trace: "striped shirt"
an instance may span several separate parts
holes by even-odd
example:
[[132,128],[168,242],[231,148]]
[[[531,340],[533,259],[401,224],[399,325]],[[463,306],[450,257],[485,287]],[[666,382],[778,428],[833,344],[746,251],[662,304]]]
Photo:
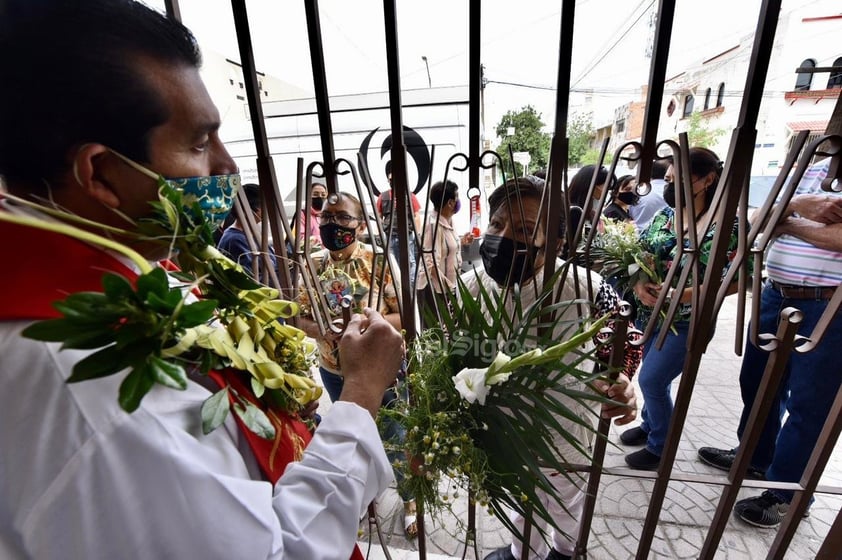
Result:
[[[769,278],[782,284],[832,287],[842,283],[842,253],[819,248],[806,241],[790,235],[780,235],[771,244],[766,255],[766,267]],[[821,182],[828,175],[830,161],[829,157],[810,167],[805,173],[794,194],[827,194],[840,197],[840,193],[826,192],[821,189]]]

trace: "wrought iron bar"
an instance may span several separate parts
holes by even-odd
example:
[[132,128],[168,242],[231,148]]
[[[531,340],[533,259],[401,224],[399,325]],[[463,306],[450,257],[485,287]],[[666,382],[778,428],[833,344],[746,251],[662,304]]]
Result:
[[[257,154],[256,162],[262,202],[267,208],[267,222],[272,231],[276,257],[282,261],[286,253],[286,240],[290,238],[290,232],[278,188],[274,165],[269,148],[265,126],[247,12],[244,0],[232,0],[232,9],[248,104]],[[277,285],[285,293],[286,297],[292,297],[293,288],[288,267],[280,266],[281,276]],[[268,234],[262,235],[261,252],[268,251]]]
[[750,461],[760,439],[765,419],[771,411],[773,398],[782,381],[787,363],[794,349],[798,329],[803,319],[803,314],[795,308],[789,307],[781,311],[777,334],[765,336],[766,342],[762,348],[771,352],[758,391],[764,397],[754,401],[747,424],[747,430],[743,435],[734,461],[728,475],[729,484],[723,488],[712,523],[700,552],[699,558],[713,558],[725,529],[742,483],[750,465]]
[[330,104],[319,15],[318,0],[305,0],[304,5],[308,31],[308,36],[316,102],[323,162],[327,189],[329,194],[338,192],[337,180],[334,167],[335,152],[333,142],[333,134],[330,110]]
[[[755,129],[772,50],[781,0],[764,0],[760,11],[738,124],[733,136],[718,194],[711,208],[716,208],[715,221],[719,225],[711,245],[709,260],[702,285],[705,287],[691,316],[696,343],[690,346],[683,369],[677,397],[658,471],[660,476],[655,483],[636,557],[641,560],[648,556],[669,482],[668,474],[672,469],[702,355],[710,339],[717,290],[721,282],[721,272],[726,262],[726,253],[739,195],[739,188],[746,184],[745,179],[751,164],[756,134]],[[697,284],[693,290],[700,290]]]

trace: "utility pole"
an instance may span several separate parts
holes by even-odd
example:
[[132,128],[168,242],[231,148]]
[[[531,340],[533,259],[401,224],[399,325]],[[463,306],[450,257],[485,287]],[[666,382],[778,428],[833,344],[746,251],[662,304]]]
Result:
[[421,57],[425,64],[428,80],[428,88],[431,88],[431,79],[428,61],[427,57],[425,55]]

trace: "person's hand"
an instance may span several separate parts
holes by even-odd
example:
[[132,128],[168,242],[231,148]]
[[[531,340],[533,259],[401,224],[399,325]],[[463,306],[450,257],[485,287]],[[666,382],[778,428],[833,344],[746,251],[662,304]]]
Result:
[[463,245],[469,245],[473,242],[474,238],[473,233],[469,232],[465,234],[460,238],[462,246]]
[[842,196],[826,194],[805,194],[795,196],[790,202],[788,209],[793,212],[797,213],[803,217],[820,223],[827,224],[842,223]]
[[339,343],[339,352],[344,384],[339,400],[353,402],[367,409],[375,417],[380,406],[385,389],[392,385],[400,368],[405,352],[404,342],[401,334],[376,311],[366,307],[363,315],[355,314],[347,325]]
[[611,382],[605,379],[599,379],[593,383],[593,388],[598,392],[613,400],[616,404],[603,403],[601,414],[602,418],[614,418],[615,425],[624,425],[633,421],[637,415],[636,397],[634,388],[629,379],[625,373],[621,373],[615,381]]
[[654,307],[661,289],[661,285],[650,282],[640,282],[634,285],[633,289],[639,301],[648,307]]

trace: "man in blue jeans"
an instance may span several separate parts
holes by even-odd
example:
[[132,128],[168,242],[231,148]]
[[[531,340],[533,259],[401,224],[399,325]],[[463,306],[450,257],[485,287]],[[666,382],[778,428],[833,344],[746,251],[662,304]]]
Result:
[[[762,291],[758,333],[776,333],[781,310],[794,306],[804,314],[798,335],[809,336],[822,316],[835,289],[842,281],[842,194],[822,192],[821,184],[828,174],[830,161],[826,159],[811,167],[805,174],[788,208],[788,215],[777,228],[778,236],[769,247],[766,264],[769,280]],[[799,482],[842,382],[837,351],[842,345],[842,313],[837,313],[817,347],[806,353],[793,352],[785,368],[784,375],[750,464],[748,476],[772,481]],[[745,522],[760,527],[775,527],[779,525],[793,497],[793,490],[766,490],[762,495],[738,501],[734,509],[736,515]],[[741,440],[770,354],[747,342],[741,369],[740,384],[744,406],[737,432]],[[723,470],[730,470],[737,451],[702,446],[697,453],[703,462]],[[786,411],[789,415],[784,423],[783,418]]]

